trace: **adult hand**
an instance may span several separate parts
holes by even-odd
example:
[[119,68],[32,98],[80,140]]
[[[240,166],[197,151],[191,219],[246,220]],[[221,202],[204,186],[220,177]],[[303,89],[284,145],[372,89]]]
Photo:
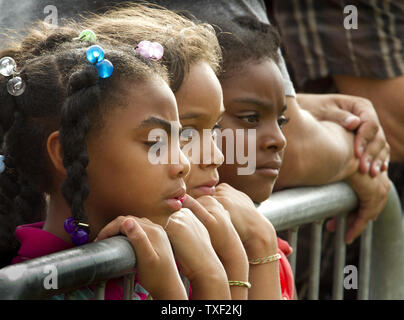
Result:
[[380,172],[387,171],[390,153],[390,147],[386,139],[384,132],[372,103],[368,100],[360,97],[338,94],[298,94],[297,99],[299,104],[302,108],[307,110],[320,121],[331,121],[339,124],[348,130],[355,131],[354,151],[356,157],[360,159],[359,170],[363,173],[369,173],[371,177],[376,177]]
[[[170,242],[164,229],[146,218],[140,218],[132,216],[119,216],[103,228],[96,237],[97,241],[105,239],[119,234],[123,234],[127,236],[136,253],[136,270],[140,281],[142,285],[151,295],[155,299],[187,299],[187,295],[179,274],[176,265]],[[165,280],[161,282],[161,278],[156,275],[165,274]]]
[[[359,236],[366,227],[369,221],[371,220],[375,221],[385,205],[388,197],[391,186],[386,172],[383,173],[373,178],[366,174],[357,172],[346,180],[357,194],[359,201],[359,206],[356,212],[348,214],[347,225],[347,230],[345,236],[345,242],[349,244],[352,243],[355,238]],[[333,218],[326,223],[328,231],[334,232],[336,228],[336,219]]]

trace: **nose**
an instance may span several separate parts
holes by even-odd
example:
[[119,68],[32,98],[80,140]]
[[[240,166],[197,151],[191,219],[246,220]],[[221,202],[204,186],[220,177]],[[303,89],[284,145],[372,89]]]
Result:
[[224,160],[224,156],[220,149],[219,150],[218,146],[210,134],[207,138],[205,135],[202,142],[201,159],[199,167],[203,169],[210,168],[215,169],[219,167],[223,164]]
[[268,126],[263,134],[259,139],[260,139],[259,146],[262,151],[269,150],[271,150],[275,152],[280,152],[284,150],[287,144],[287,141],[283,133],[277,124],[274,126]]
[[183,152],[179,148],[179,159],[178,163],[171,163],[170,166],[170,176],[174,178],[185,178],[188,174],[190,171],[190,163],[189,161]]

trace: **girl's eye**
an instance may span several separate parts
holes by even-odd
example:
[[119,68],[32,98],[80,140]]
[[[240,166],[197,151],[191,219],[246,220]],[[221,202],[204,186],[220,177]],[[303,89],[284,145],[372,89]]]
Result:
[[251,115],[238,116],[239,119],[246,122],[250,124],[254,124],[259,122],[259,115],[257,114],[249,114]]
[[180,148],[183,149],[186,144],[194,139],[195,136],[196,138],[199,134],[198,130],[196,128],[192,127],[186,127],[181,130],[180,137]]
[[278,123],[278,125],[281,129],[289,122],[290,118],[286,118],[283,114],[283,116],[279,117],[277,121]]
[[182,130],[180,134],[180,140],[185,142],[189,141],[194,137],[198,135],[198,131],[196,128],[190,127],[189,127],[182,129]]
[[162,145],[164,142],[162,140],[159,140],[155,141],[147,141],[143,143],[149,147],[160,145]]

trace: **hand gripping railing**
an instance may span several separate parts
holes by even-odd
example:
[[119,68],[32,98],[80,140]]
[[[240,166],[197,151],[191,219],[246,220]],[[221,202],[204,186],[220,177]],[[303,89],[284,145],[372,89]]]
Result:
[[[130,299],[133,291],[133,269],[136,263],[135,253],[127,239],[121,235],[112,238],[74,248],[6,267],[0,270],[0,299],[31,299],[44,298],[63,293],[70,293],[79,288],[95,283],[95,298],[103,300],[106,280],[124,275],[124,298]],[[311,270],[309,298],[318,299],[319,274],[321,243],[321,224],[327,217],[338,216],[334,276],[333,299],[343,299],[343,270],[345,259],[345,245],[343,241],[346,213],[354,209],[357,204],[356,195],[346,183],[335,183],[328,186],[291,189],[274,193],[269,200],[264,202],[259,209],[273,224],[278,231],[289,230],[289,242],[295,250],[290,259],[293,270],[296,262],[296,245],[298,238],[298,227],[303,224],[312,223],[312,246],[310,254],[310,266]],[[359,299],[404,299],[404,243],[401,210],[396,191],[393,186],[387,204],[376,222],[370,224],[361,237],[359,276]],[[57,289],[47,289],[44,283],[47,276],[47,266],[51,266],[57,270]]]
[[[343,285],[345,258],[345,245],[344,241],[346,214],[356,208],[358,202],[355,192],[346,184],[341,182],[319,187],[308,187],[291,189],[274,193],[270,199],[261,204],[259,211],[265,215],[272,223],[277,231],[288,230],[288,240],[294,251],[289,258],[293,271],[295,271],[298,234],[298,227],[304,224],[311,223],[311,239],[310,262],[309,299],[318,299],[322,226],[323,221],[328,217],[338,216],[335,243],[333,286],[332,299],[343,299]],[[358,299],[404,299],[404,244],[402,212],[396,190],[393,184],[385,207],[375,222],[370,222],[360,238],[359,277]]]

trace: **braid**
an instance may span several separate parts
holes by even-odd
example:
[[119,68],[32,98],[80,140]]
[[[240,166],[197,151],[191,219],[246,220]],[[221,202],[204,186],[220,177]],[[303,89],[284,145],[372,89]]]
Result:
[[91,128],[90,123],[90,115],[99,104],[100,96],[100,89],[97,84],[98,76],[96,69],[92,66],[88,66],[83,70],[75,72],[69,79],[68,88],[68,93],[69,97],[63,107],[62,112],[60,132],[60,139],[63,152],[63,164],[66,169],[67,175],[62,187],[62,193],[71,208],[73,218],[77,221],[88,222],[84,212],[83,203],[89,193],[88,177],[86,171],[89,161],[86,145],[86,137]]
[[[45,193],[52,194],[56,186],[52,171],[53,165],[47,150],[47,141],[52,132],[59,130],[60,143],[63,155],[63,164],[66,170],[66,177],[61,187],[61,192],[70,208],[74,219],[81,222],[88,223],[83,204],[89,194],[89,184],[86,170],[89,162],[86,141],[87,137],[94,128],[98,129],[104,118],[104,113],[117,103],[105,103],[112,98],[116,100],[114,93],[119,86],[126,82],[121,79],[139,82],[158,76],[167,81],[167,71],[159,64],[144,59],[138,55],[134,49],[126,46],[106,50],[107,57],[114,64],[114,75],[108,79],[100,79],[96,68],[88,63],[86,56],[87,43],[74,42],[69,44],[69,35],[60,34],[40,43],[23,59],[17,60],[23,53],[18,56],[10,55],[16,60],[20,75],[26,85],[23,95],[15,97],[8,94],[6,87],[8,79],[0,75],[0,154],[5,155],[6,170],[0,176],[0,267],[10,263],[10,259],[16,255],[19,245],[14,235],[16,226],[43,220],[46,208]],[[4,52],[11,53],[9,49],[0,53],[0,57],[4,56]],[[102,43],[104,49],[109,47]]]

